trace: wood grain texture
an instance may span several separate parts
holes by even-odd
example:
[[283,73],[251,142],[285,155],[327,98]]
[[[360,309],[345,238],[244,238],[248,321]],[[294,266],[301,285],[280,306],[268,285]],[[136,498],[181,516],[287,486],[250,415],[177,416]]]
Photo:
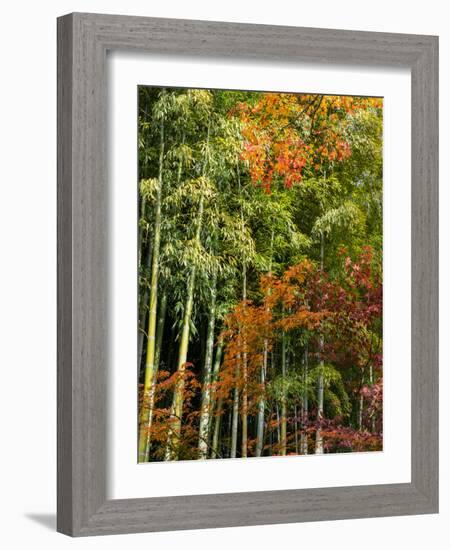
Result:
[[411,311],[412,371],[412,477],[415,487],[429,498],[438,508],[438,315],[438,252],[438,75],[438,43],[436,39],[421,54],[412,67],[412,207],[411,225],[412,253],[412,306]]
[[58,216],[57,223],[57,275],[58,279],[57,300],[57,360],[58,364],[57,381],[58,404],[57,409],[58,442],[57,449],[57,529],[67,533],[72,523],[73,484],[72,476],[72,385],[70,381],[72,370],[72,266],[71,256],[72,250],[72,232],[71,228],[72,210],[72,176],[72,100],[71,96],[72,84],[72,19],[68,17],[58,20],[58,53],[57,66],[58,100],[57,109],[58,113],[57,176],[58,180],[57,191]]
[[[58,21],[58,531],[74,536],[267,524],[438,512],[438,95],[438,37],[364,32],[87,14],[69,14]],[[401,484],[120,500],[106,500],[106,404],[104,391],[108,366],[108,184],[106,172],[106,51],[120,49],[181,56],[221,57],[292,63],[304,62],[410,67],[412,77],[412,482]]]

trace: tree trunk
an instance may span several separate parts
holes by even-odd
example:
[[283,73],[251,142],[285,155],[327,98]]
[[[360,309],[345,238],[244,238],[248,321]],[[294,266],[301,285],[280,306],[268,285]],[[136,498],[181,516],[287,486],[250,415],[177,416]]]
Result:
[[241,457],[247,457],[247,449],[248,427],[248,412],[247,389],[247,365],[246,354],[244,351],[243,356],[243,382],[244,382],[242,394],[242,442]]
[[211,408],[212,361],[213,357],[215,318],[216,313],[215,309],[216,299],[216,294],[217,274],[214,272],[212,284],[210,311],[206,341],[206,347],[204,369],[204,378],[202,392],[201,414],[200,419],[198,459],[205,459],[208,457],[209,435]]
[[364,397],[362,391],[362,390],[364,383],[365,368],[363,366],[362,370],[361,381],[361,388],[359,397],[358,412],[358,429],[359,431],[363,431],[363,423],[364,401]]
[[161,206],[163,181],[163,163],[165,143],[164,138],[164,119],[162,117],[160,127],[160,142],[159,163],[158,182],[156,194],[152,265],[151,277],[149,311],[149,315],[147,337],[147,347],[145,373],[140,419],[139,444],[138,448],[139,452],[138,459],[139,463],[148,461],[150,442],[150,431],[151,425],[149,424],[151,395],[153,390],[154,379],[155,355],[155,340],[158,294],[159,258],[161,231]]
[[287,369],[286,356],[286,335],[283,329],[282,336],[281,363],[283,385],[282,389],[281,408],[281,455],[285,456],[287,453],[287,410],[286,395],[285,386]]
[[294,405],[294,426],[295,446],[295,453],[299,455],[299,450],[298,431],[298,416],[297,418],[298,412],[297,405]]
[[230,408],[228,416],[227,435],[227,441],[229,442],[228,449],[228,457],[232,458],[231,457],[231,448],[232,430],[232,426],[233,412],[232,408]]
[[[324,368],[323,353],[324,343],[323,336],[320,336],[319,343],[319,348],[321,356],[320,364],[321,370],[318,381],[317,394],[317,417],[318,427],[316,433],[315,450],[315,454],[323,454],[324,450],[323,443],[323,439],[321,427],[321,423],[323,419],[324,395],[324,389],[323,366]],[[321,232],[321,258],[320,268],[323,272],[324,256],[324,239],[323,232]]]
[[[139,320],[138,347],[138,359],[139,371],[141,366],[145,331],[144,327],[146,326],[147,318],[148,311],[146,306],[148,302],[149,292],[148,285],[146,285],[142,301],[140,305]],[[149,246],[147,252],[145,266],[146,264],[146,272],[150,271],[151,267],[152,257],[152,246]]]
[[308,454],[308,435],[306,429],[307,424],[308,420],[308,347],[306,343],[304,352],[303,371],[302,375],[304,389],[302,399],[302,430],[300,444],[300,452],[303,456]]
[[[185,372],[190,334],[190,327],[193,305],[196,274],[196,266],[192,265],[188,279],[186,299],[177,366],[178,379],[175,387],[170,417],[170,426],[168,432],[167,444],[165,452],[165,460],[177,460],[181,435],[181,428],[185,381]],[[195,241],[197,245],[200,245],[200,239],[204,207],[204,196],[201,194],[197,215]],[[208,157],[209,132],[210,128],[208,123],[206,147],[202,173],[203,177],[205,175]]]
[[280,421],[280,415],[278,403],[276,405],[276,415],[277,423],[276,421],[277,429],[277,435],[278,447],[280,450],[281,446],[281,440]]
[[155,370],[159,369],[162,341],[164,333],[165,322],[166,318],[167,306],[167,293],[168,292],[164,291],[161,298],[159,309],[158,320],[157,324],[156,337],[155,360]]
[[[239,392],[238,387],[234,387],[234,392],[232,413],[231,443],[230,458],[236,458],[237,446],[238,425],[239,409]],[[239,369],[237,366],[237,379],[239,379]]]
[[139,224],[138,245],[138,266],[142,265],[141,264],[141,261],[143,237],[144,231],[142,225],[141,220],[146,219],[146,214],[147,202],[145,196],[143,196],[141,202],[141,208]]
[[[216,384],[218,380],[222,356],[223,343],[220,339],[217,345],[215,357],[214,362],[212,377],[212,381],[211,402],[210,408],[211,410],[211,414],[214,414],[214,410],[216,405]],[[210,416],[210,424],[212,424],[214,419]]]
[[[256,452],[256,456],[259,457],[261,456],[263,451],[264,429],[265,403],[264,396],[260,396],[258,404],[257,431]],[[262,390],[264,392],[265,382],[265,378],[267,369],[268,355],[268,345],[266,340],[264,344],[263,364],[260,373],[260,379]]]
[[148,423],[150,427],[152,424],[155,400],[155,390],[157,382],[157,377],[159,368],[161,351],[161,347],[166,316],[167,304],[167,295],[164,291],[160,303],[159,310],[156,333],[155,359],[154,370],[154,378],[150,395],[149,406],[149,419]]
[[[374,410],[372,410],[370,418],[371,426],[371,433],[375,433],[376,431],[376,419]],[[373,374],[373,368],[372,364],[370,364],[369,369],[369,382],[372,389],[374,383]]]
[[[243,378],[242,401],[242,434],[241,457],[247,457],[248,439],[248,407],[247,384],[247,362],[246,339],[245,332],[242,336],[242,362]],[[245,255],[242,256],[242,298],[245,308],[245,304],[247,299],[247,283],[246,260]],[[239,166],[239,158],[236,159],[236,171],[238,183],[239,195],[242,202],[242,191]],[[240,213],[241,231],[242,233],[244,230],[244,217],[241,203]]]
[[184,314],[177,366],[178,377],[175,387],[170,417],[170,427],[168,433],[168,438],[165,456],[165,460],[176,460],[178,457],[179,442],[181,434],[181,424],[184,395],[184,390],[185,382],[184,375],[186,366],[190,332],[190,322],[193,306],[193,299],[196,271],[195,267],[193,267],[189,277],[187,291],[187,297]]
[[[155,363],[158,369],[159,364],[161,343],[163,334],[166,313],[167,295],[164,291],[160,308],[160,313],[158,317],[158,322],[156,338]],[[150,243],[147,253],[147,270],[149,270],[151,265],[153,243]],[[177,185],[180,185],[183,165],[182,160],[179,161],[177,176]],[[142,354],[143,330],[139,332],[139,343],[140,357]],[[144,295],[143,303],[146,304],[148,299],[148,287],[146,287]],[[147,312],[144,307],[143,316],[143,322],[139,325],[144,327]],[[184,133],[182,139],[182,144],[184,144]]]
[[220,397],[217,403],[217,408],[215,418],[213,437],[211,458],[217,458],[220,456],[219,449],[219,443],[221,427],[222,413],[223,405],[223,401]]
[[[317,398],[318,402],[317,407],[317,417],[318,427],[316,431],[315,454],[323,454],[324,451],[323,442],[322,430],[320,424],[323,419],[324,395],[324,382],[323,375],[322,372],[319,376],[317,394]],[[321,360],[319,365],[323,368],[324,364],[323,360]],[[323,340],[321,340],[322,345],[321,346],[323,349]]]
[[[256,455],[257,457],[261,456],[263,452],[264,430],[265,402],[264,389],[265,391],[265,382],[267,370],[268,356],[268,341],[266,337],[264,342],[263,363],[261,368],[260,377],[262,393],[258,403],[257,433],[256,450]],[[268,274],[271,275],[272,271],[273,242],[274,240],[274,231],[272,230],[271,234],[269,267]]]
[[[241,453],[242,457],[247,457],[248,417],[247,385],[247,361],[246,340],[246,336],[244,333],[243,337],[243,380],[244,382],[242,396],[242,449]],[[243,265],[243,293],[242,297],[244,304],[247,299],[247,286],[246,263],[244,258]]]
[[[138,347],[138,356],[139,374],[141,370],[143,346],[144,342],[145,328],[147,320],[147,307],[149,291],[147,283],[145,286],[144,294],[139,304]],[[151,268],[153,243],[149,242],[146,251],[144,268],[146,274],[150,272]],[[141,269],[142,256],[143,230],[142,223],[139,224],[138,247],[138,268]],[[144,196],[142,199],[141,206],[140,220],[146,219],[147,213],[147,202]]]

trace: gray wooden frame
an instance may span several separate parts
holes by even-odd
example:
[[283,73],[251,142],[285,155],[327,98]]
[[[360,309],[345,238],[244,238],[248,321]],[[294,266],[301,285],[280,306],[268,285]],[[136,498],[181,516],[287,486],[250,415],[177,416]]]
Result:
[[[434,513],[438,511],[438,37],[379,33],[87,14],[75,13],[58,18],[58,492],[57,527],[60,532],[75,536],[267,524],[381,516]],[[106,402],[105,393],[108,356],[107,251],[108,189],[107,184],[105,134],[106,122],[106,51],[124,49],[151,53],[257,59],[294,62],[300,61],[406,67],[412,70],[412,453],[412,482],[399,484],[118,500],[106,500]]]

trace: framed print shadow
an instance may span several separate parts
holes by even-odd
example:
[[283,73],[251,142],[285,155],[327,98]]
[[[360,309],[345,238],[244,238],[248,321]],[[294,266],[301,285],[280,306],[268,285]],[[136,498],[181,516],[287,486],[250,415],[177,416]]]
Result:
[[[270,524],[438,512],[438,37],[427,36],[74,13],[58,20],[58,531],[73,536]],[[115,97],[123,118],[110,105],[113,83],[108,70],[107,54],[162,57],[160,63],[219,63],[279,66],[288,74],[299,65],[324,70],[407,70],[406,119],[400,139],[407,144],[406,188],[393,176],[392,97],[367,86],[368,94],[340,86],[340,93],[312,84],[296,90],[278,71],[273,86],[236,77],[184,79],[182,70],[171,80],[147,65],[145,83],[135,76],[127,94]],[[407,456],[411,481],[385,482],[361,462],[393,453],[391,424],[400,419],[401,407],[408,407]],[[404,314],[393,297],[390,239],[400,226],[388,195],[397,188],[405,197],[412,241],[397,272],[405,271],[406,304]],[[117,446],[111,446],[120,415],[121,453],[142,480],[140,491],[127,490],[125,499],[111,491]],[[201,485],[191,473],[189,484],[163,483],[179,466],[206,478],[242,471],[231,485]],[[332,458],[366,468],[364,483],[341,477],[329,487]],[[393,359],[386,349],[398,345],[406,382],[392,377]],[[119,292],[130,307],[122,311],[120,328],[112,321],[114,294]],[[122,263],[130,275],[123,285],[113,282]],[[399,324],[407,325],[407,340],[393,338]],[[116,167],[127,164],[131,170],[116,175]],[[270,470],[270,485],[259,477]],[[287,482],[275,483],[283,469]],[[297,489],[300,477],[311,481]],[[116,82],[128,78],[117,71]],[[395,324],[387,317],[396,309]],[[402,400],[393,398],[404,387]]]

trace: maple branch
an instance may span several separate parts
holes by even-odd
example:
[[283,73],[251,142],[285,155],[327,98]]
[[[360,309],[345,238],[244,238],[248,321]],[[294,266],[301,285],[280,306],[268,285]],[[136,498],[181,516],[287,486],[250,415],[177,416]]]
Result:
[[311,117],[310,130],[310,134],[311,136],[314,120],[316,114],[322,103],[324,97],[325,96],[321,95],[318,103],[313,112]]
[[304,107],[294,120],[290,121],[285,125],[281,127],[280,128],[277,133],[274,137],[276,139],[282,131],[290,126],[294,125],[301,120],[301,118],[307,111],[316,101],[318,96],[315,95],[311,101]]

